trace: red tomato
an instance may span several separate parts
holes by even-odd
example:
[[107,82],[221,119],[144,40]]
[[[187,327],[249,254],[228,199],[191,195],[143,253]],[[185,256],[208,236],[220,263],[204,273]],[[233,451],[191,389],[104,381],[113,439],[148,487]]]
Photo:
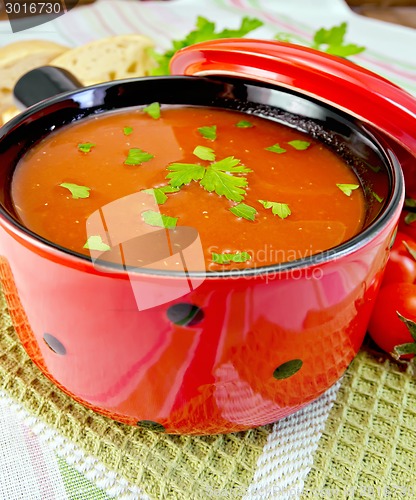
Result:
[[416,241],[416,218],[412,221],[414,213],[403,210],[402,211],[400,218],[399,227],[399,231],[400,231],[407,234],[408,235]]
[[412,255],[410,251],[413,250],[416,254],[416,242],[408,235],[398,230],[385,271],[382,284],[384,286],[390,283],[401,282],[414,283],[416,280],[416,260]]
[[401,344],[414,342],[414,341],[407,327],[398,317],[397,311],[404,317],[416,322],[416,285],[408,283],[391,283],[381,288],[376,301],[368,329],[371,337],[377,343],[380,348],[387,352],[392,352],[394,347]]

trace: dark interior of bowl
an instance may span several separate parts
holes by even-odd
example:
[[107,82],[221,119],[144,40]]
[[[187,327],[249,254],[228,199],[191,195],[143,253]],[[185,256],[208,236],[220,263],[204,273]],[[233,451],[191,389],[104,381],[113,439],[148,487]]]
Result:
[[[308,133],[336,152],[355,172],[364,188],[367,210],[363,232],[370,227],[377,232],[377,222],[392,209],[393,201],[400,197],[401,183],[398,164],[392,151],[383,149],[365,124],[326,104],[288,89],[267,84],[253,83],[243,79],[227,78],[178,77],[166,77],[146,78],[108,83],[63,94],[33,106],[3,127],[0,134],[0,154],[2,161],[0,172],[0,200],[2,213],[29,234],[34,234],[21,226],[14,210],[10,195],[10,187],[14,169],[18,161],[32,145],[46,136],[52,131],[87,116],[108,111],[144,105],[156,101],[165,104],[217,107],[235,110],[267,118]],[[354,238],[340,246],[354,244]],[[88,257],[79,255],[83,260]]]

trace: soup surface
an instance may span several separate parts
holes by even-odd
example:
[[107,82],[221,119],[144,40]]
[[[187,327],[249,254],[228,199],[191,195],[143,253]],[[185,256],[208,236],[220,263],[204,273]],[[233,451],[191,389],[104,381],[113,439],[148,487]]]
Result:
[[[161,241],[169,240],[167,255],[175,255],[174,247],[184,250],[189,245],[195,250],[192,268],[214,270],[263,266],[302,258],[333,247],[352,237],[361,229],[365,215],[364,194],[355,173],[336,155],[321,143],[298,131],[266,119],[237,112],[211,108],[185,107],[164,107],[154,103],[145,108],[96,115],[62,128],[34,146],[19,162],[12,181],[12,198],[17,213],[24,225],[37,234],[72,251],[134,266],[141,265],[158,268],[181,266],[180,258],[164,259],[164,251],[159,248]],[[128,243],[140,237],[146,258],[136,244],[136,252],[127,251]],[[174,238],[184,227],[191,228],[180,243]]]

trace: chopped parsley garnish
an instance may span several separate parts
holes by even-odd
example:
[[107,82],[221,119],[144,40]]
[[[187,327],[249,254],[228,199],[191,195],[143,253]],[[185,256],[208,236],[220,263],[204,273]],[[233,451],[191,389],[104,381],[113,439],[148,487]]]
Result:
[[255,219],[256,214],[258,213],[256,209],[244,203],[240,203],[240,204],[234,206],[230,208],[230,210],[235,216],[243,218],[252,221],[256,220]]
[[371,192],[372,196],[376,199],[377,202],[381,203],[383,202],[384,198],[379,196],[376,192],[372,191]]
[[245,189],[248,183],[245,177],[234,176],[234,174],[251,172],[251,170],[240,164],[240,160],[230,156],[212,164],[205,169],[204,175],[200,182],[201,186],[206,190],[210,192],[215,192],[220,196],[224,195],[228,199],[232,201],[238,202],[242,201],[245,195]]
[[377,165],[372,165],[366,162],[366,164],[373,172],[377,173],[381,170],[381,166]]
[[258,202],[262,204],[264,208],[269,209],[271,208],[273,214],[276,215],[282,219],[284,219],[291,215],[291,211],[288,205],[288,204],[263,200],[258,200]]
[[170,164],[167,168],[170,172],[167,176],[170,185],[174,187],[180,187],[185,184],[189,184],[192,180],[199,181],[202,187],[209,192],[216,192],[219,196],[223,195],[228,199],[232,201],[238,202],[242,201],[245,195],[245,189],[247,185],[247,180],[243,177],[234,176],[234,174],[239,174],[251,172],[252,171],[240,163],[240,160],[230,156],[216,162],[212,163],[207,167],[195,164],[174,163]]
[[138,148],[132,148],[130,149],[129,150],[128,155],[125,161],[124,162],[125,165],[139,165],[150,160],[155,156]]
[[289,141],[288,144],[297,150],[306,150],[311,144],[310,142],[301,140],[291,140],[293,141]]
[[167,201],[168,197],[167,197],[166,193],[171,193],[178,192],[179,188],[174,187],[170,186],[165,186],[158,188],[154,188],[143,190],[144,193],[149,194],[153,196],[157,204],[163,204]]
[[160,103],[156,102],[153,102],[148,106],[144,108],[143,107],[143,111],[154,119],[159,119],[161,115]]
[[246,120],[241,120],[235,124],[236,127],[241,128],[251,128],[255,126],[250,122],[251,121]]
[[359,188],[360,186],[357,184],[336,184],[337,187],[347,196],[351,196],[353,190],[355,190]]
[[168,229],[177,227],[176,226],[178,218],[167,216],[155,211],[148,210],[142,213],[142,218],[146,224],[157,227],[167,228]]
[[241,22],[241,26],[235,30],[229,29],[225,29],[218,32],[215,31],[216,27],[214,23],[203,17],[198,16],[196,24],[196,29],[187,34],[185,38],[181,40],[176,40],[172,42],[172,47],[164,53],[160,54],[155,51],[151,52],[158,66],[150,71],[150,75],[166,75],[170,74],[169,67],[170,60],[177,51],[187,46],[200,42],[222,38],[237,38],[242,37],[254,30],[262,26],[263,22],[254,18],[244,17]]
[[71,194],[73,199],[84,199],[89,197],[90,195],[91,188],[85,186],[81,186],[76,184],[70,183],[62,183],[58,185],[69,190]]
[[124,127],[123,130],[124,135],[126,136],[130,135],[133,131],[133,128],[131,127]]
[[198,131],[203,138],[213,141],[216,140],[217,136],[217,127],[218,126],[214,125],[212,126],[206,126],[200,127],[199,126]]
[[100,235],[93,235],[88,237],[87,241],[84,245],[83,248],[91,250],[100,251],[109,251],[111,248],[108,244],[104,243]]
[[196,146],[193,152],[193,154],[202,160],[213,161],[215,161],[216,157],[214,150],[211,148],[203,146]]
[[322,28],[317,31],[316,32],[313,39],[313,48],[335,55],[342,57],[346,57],[360,53],[364,51],[365,47],[354,44],[345,44],[344,39],[347,29],[347,23],[343,22],[338,26],[334,26],[329,29]]
[[212,262],[219,264],[229,264],[233,262],[238,263],[243,263],[251,260],[251,255],[247,252],[224,253],[220,254],[212,252]]
[[165,177],[169,180],[169,184],[173,187],[180,188],[182,185],[189,184],[192,180],[197,181],[203,178],[205,171],[205,167],[201,165],[194,164],[178,163],[172,163],[166,168],[171,172]]
[[78,144],[78,150],[84,153],[89,153],[94,146],[95,148],[95,144],[90,142],[85,142],[87,143],[82,143]]
[[279,147],[281,146],[277,143],[273,145],[265,148],[265,150],[267,150],[276,153],[281,154],[286,152],[286,149]]

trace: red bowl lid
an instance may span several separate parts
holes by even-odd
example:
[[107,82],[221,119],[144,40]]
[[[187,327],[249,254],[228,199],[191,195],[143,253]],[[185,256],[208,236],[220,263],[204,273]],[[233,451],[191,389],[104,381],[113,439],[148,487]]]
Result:
[[312,49],[284,42],[249,39],[222,39],[199,43],[183,49],[176,53],[171,62],[171,74],[197,75],[201,76],[214,75],[240,76],[248,79],[276,84],[299,91],[335,106],[376,127],[402,145],[411,155],[416,156],[416,99],[404,90],[380,76],[348,60]]

